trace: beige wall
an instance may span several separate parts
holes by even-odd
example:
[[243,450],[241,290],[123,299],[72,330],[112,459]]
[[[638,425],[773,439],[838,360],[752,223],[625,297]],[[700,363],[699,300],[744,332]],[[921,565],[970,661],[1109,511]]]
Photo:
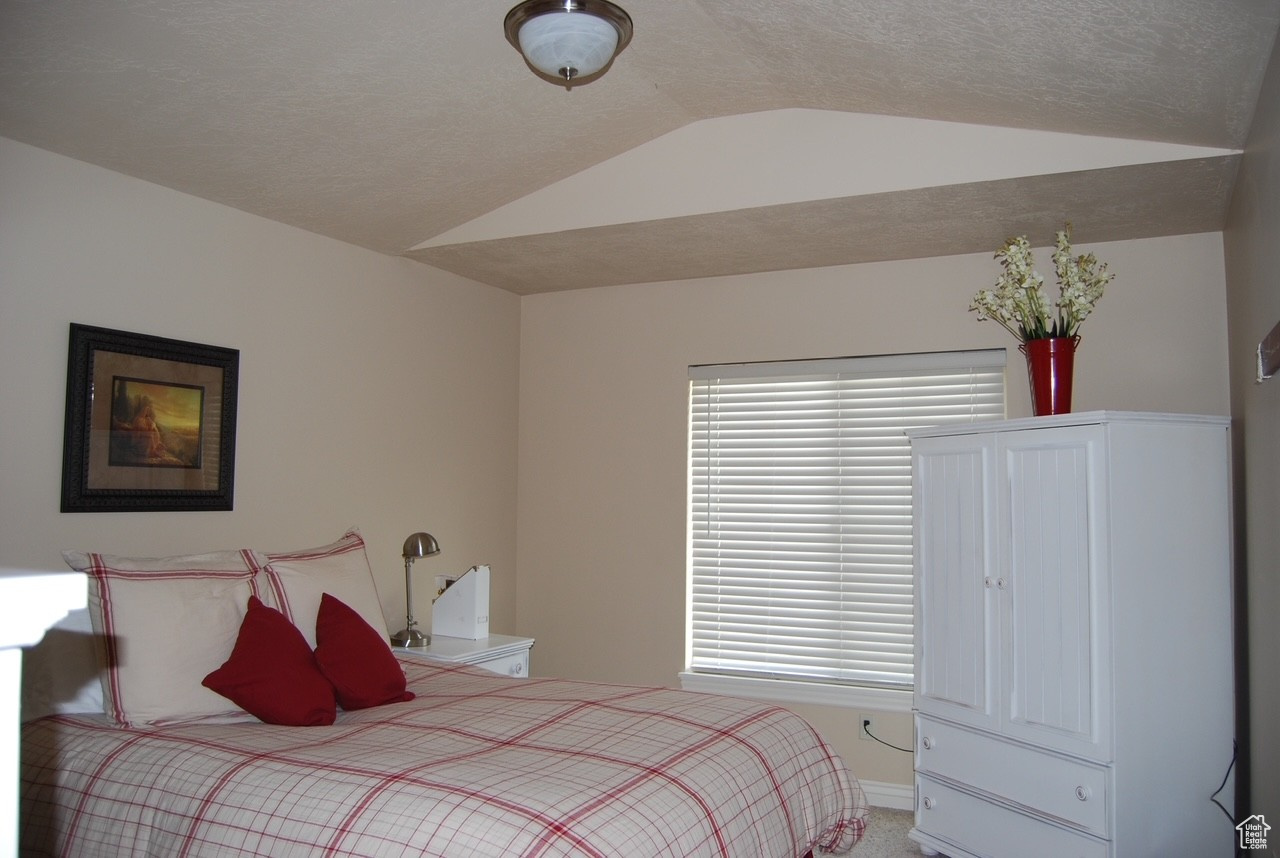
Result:
[[1246,764],[1251,794],[1239,809],[1243,816],[1256,813],[1280,818],[1280,738],[1274,730],[1280,705],[1280,537],[1276,516],[1280,506],[1280,458],[1275,447],[1280,436],[1280,376],[1256,384],[1256,345],[1280,320],[1280,42],[1276,43],[1238,179],[1224,240],[1231,336],[1232,412],[1236,434],[1237,502],[1246,537],[1240,560],[1247,571],[1236,604],[1247,617],[1247,663],[1250,755]]
[[[404,626],[402,541],[422,528],[438,536],[443,554],[417,564],[423,579],[486,562],[493,568],[493,624],[512,628],[515,618],[515,471],[519,300],[515,296],[404,260],[389,258],[6,140],[0,142],[0,565],[58,569],[64,547],[130,554],[164,554],[244,546],[283,550],[330,542],[353,523],[363,529],[391,630]],[[68,328],[71,321],[240,349],[240,371],[235,510],[230,512],[61,514],[59,500]],[[415,589],[418,617],[429,620],[429,583]]]
[[[402,611],[400,543],[412,530],[429,529],[443,542],[444,554],[420,563],[424,577],[486,561],[494,567],[492,627],[536,636],[534,673],[673,686],[684,657],[685,376],[687,364],[995,346],[1010,347],[1010,414],[1028,413],[1025,372],[1010,337],[964,310],[973,292],[995,278],[989,254],[561,293],[521,299],[405,260],[391,259],[0,139],[0,550],[0,566],[57,567],[62,547],[157,555],[249,544],[267,548],[300,547],[330,540],[351,523],[360,525],[368,540],[389,624],[398,629]],[[242,351],[236,509],[227,513],[61,514],[58,509],[68,323],[73,321],[234,347]],[[1221,238],[1205,235],[1097,245],[1118,276],[1096,317],[1085,323],[1075,407],[1225,413],[1228,409],[1226,319]],[[910,756],[852,739],[856,712],[810,705],[797,708],[833,739],[861,778],[903,784],[910,781]],[[909,745],[910,721],[900,715],[880,724],[887,739]]]
[[[534,673],[673,686],[684,659],[687,366],[693,364],[1001,346],[1009,347],[1008,391],[1011,417],[1030,413],[1025,366],[1012,338],[993,322],[980,323],[966,309],[974,291],[994,281],[997,269],[988,254],[526,296],[522,306],[519,481],[519,622],[522,632],[538,635]],[[1117,275],[1096,315],[1085,322],[1075,385],[1076,410],[1111,409],[1228,413],[1226,318],[1221,235],[1208,234],[1103,244],[1092,247]],[[831,736],[860,778],[900,784],[910,783],[910,757],[854,738],[855,711],[798,707]],[[905,714],[882,718],[881,732],[909,748],[912,728]],[[1041,271],[1052,271],[1045,253]]]

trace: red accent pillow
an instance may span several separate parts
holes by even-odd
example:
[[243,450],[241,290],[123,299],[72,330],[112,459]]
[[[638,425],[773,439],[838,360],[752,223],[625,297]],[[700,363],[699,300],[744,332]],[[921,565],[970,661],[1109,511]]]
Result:
[[229,699],[248,712],[266,723],[295,726],[320,726],[333,724],[336,716],[336,702],[333,688],[318,667],[314,655],[301,632],[280,612],[264,605],[256,596],[250,596],[247,611],[230,657],[222,666],[205,677],[202,684]]
[[360,614],[337,598],[323,593],[316,622],[316,659],[320,670],[332,685],[339,704],[347,711],[414,699],[415,694],[406,690],[406,679],[403,671],[384,637],[365,621]]

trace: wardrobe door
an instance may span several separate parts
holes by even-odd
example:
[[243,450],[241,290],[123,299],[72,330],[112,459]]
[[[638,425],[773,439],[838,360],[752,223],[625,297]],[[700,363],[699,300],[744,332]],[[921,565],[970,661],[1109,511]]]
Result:
[[999,723],[994,704],[997,673],[991,659],[996,634],[993,578],[991,570],[993,529],[989,504],[994,462],[994,442],[991,436],[967,435],[916,440],[914,447],[914,517],[916,629],[916,708],[921,711],[991,730]]
[[1107,718],[1110,702],[1105,673],[1107,669],[1106,482],[1105,436],[1100,426],[1080,426],[1007,433],[999,442],[1006,486],[1001,521],[1008,534],[1000,541],[1002,553],[997,587],[1001,590],[1002,733],[1042,746],[1109,760]]

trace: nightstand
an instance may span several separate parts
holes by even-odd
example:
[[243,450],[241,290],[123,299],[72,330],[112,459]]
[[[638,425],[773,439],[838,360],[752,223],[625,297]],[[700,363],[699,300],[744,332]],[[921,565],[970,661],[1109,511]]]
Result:
[[394,648],[396,652],[417,655],[431,660],[478,666],[499,674],[523,678],[529,676],[529,653],[535,639],[515,636],[495,635],[475,640],[432,634],[430,645],[424,648]]

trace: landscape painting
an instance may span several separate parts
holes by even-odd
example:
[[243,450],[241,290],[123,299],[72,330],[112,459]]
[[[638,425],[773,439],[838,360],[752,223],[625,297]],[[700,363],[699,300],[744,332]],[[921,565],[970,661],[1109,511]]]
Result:
[[201,463],[204,387],[174,384],[115,376],[112,387],[112,409],[109,452],[109,464],[115,466],[199,468]]
[[62,512],[123,512],[233,509],[233,494],[239,352],[235,349],[72,323],[70,329],[66,415],[65,419]]

